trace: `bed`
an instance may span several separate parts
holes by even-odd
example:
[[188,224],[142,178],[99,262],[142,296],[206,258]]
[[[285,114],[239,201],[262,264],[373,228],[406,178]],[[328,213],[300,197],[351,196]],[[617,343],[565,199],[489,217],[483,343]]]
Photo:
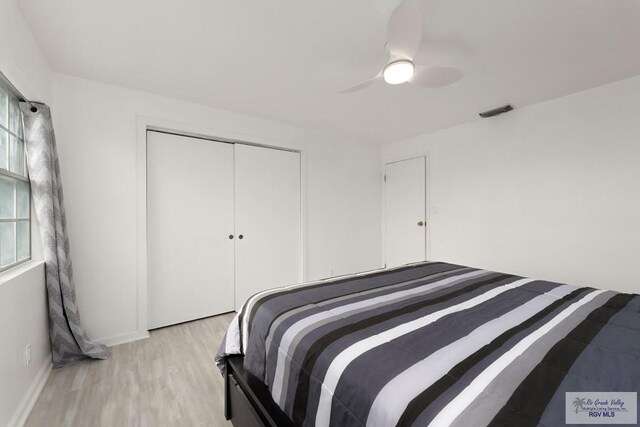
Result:
[[264,291],[251,297],[232,321],[215,358],[227,381],[227,415],[236,427],[247,425],[310,426],[529,426],[564,426],[567,410],[566,392],[640,392],[640,296],[533,279],[440,262],[426,262]]

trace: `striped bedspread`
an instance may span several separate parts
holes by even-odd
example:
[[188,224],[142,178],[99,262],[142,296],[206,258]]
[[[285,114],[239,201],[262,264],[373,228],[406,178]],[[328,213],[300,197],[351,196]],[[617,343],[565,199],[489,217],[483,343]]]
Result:
[[565,425],[565,392],[640,392],[640,295],[572,286],[438,262],[427,262],[398,268],[262,292],[249,299],[231,325],[216,357],[219,367],[226,355],[245,354],[245,368],[268,386],[273,398],[296,425],[313,426],[484,426]]

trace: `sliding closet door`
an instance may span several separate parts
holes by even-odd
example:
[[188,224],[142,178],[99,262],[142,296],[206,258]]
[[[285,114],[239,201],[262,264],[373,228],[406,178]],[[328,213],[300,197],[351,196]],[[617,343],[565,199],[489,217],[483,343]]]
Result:
[[300,192],[300,157],[299,153],[235,144],[235,185],[236,249],[236,304],[238,309],[252,294],[271,287],[289,285],[301,281]]
[[148,131],[147,142],[147,162],[148,300],[148,324],[151,329],[226,312],[234,310],[234,240],[230,239],[234,227],[233,206],[233,165],[234,145],[187,137]]

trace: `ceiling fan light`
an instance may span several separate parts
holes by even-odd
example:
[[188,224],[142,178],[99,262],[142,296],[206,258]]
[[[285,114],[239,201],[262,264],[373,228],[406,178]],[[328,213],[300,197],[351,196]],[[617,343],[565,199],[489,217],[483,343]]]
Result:
[[383,75],[385,82],[392,85],[399,84],[409,81],[412,77],[414,72],[414,66],[412,62],[408,60],[399,60],[401,61],[396,61],[389,64],[384,68]]

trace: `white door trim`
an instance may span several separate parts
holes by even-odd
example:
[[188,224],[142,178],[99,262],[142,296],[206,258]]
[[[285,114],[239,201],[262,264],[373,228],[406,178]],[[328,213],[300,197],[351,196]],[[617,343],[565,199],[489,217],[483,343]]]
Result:
[[138,115],[136,119],[136,257],[137,279],[137,330],[139,335],[148,335],[147,276],[148,263],[147,256],[147,131],[152,130],[225,142],[231,142],[299,152],[300,156],[301,219],[300,223],[301,231],[300,248],[301,254],[300,281],[307,281],[307,236],[306,232],[307,214],[307,159],[305,150],[302,144],[292,143],[267,138],[257,135],[245,134],[221,128],[206,128],[164,119],[142,116]]
[[431,196],[430,181],[430,157],[428,152],[423,154],[401,157],[390,159],[382,159],[381,164],[381,237],[381,254],[382,264],[385,269],[387,265],[386,254],[386,245],[387,241],[386,230],[386,184],[384,179],[385,175],[386,165],[413,159],[424,158],[425,162],[425,189],[426,193],[425,198],[425,220],[427,225],[425,232],[425,259],[430,260],[431,253],[430,249],[431,223],[431,205],[430,200]]

